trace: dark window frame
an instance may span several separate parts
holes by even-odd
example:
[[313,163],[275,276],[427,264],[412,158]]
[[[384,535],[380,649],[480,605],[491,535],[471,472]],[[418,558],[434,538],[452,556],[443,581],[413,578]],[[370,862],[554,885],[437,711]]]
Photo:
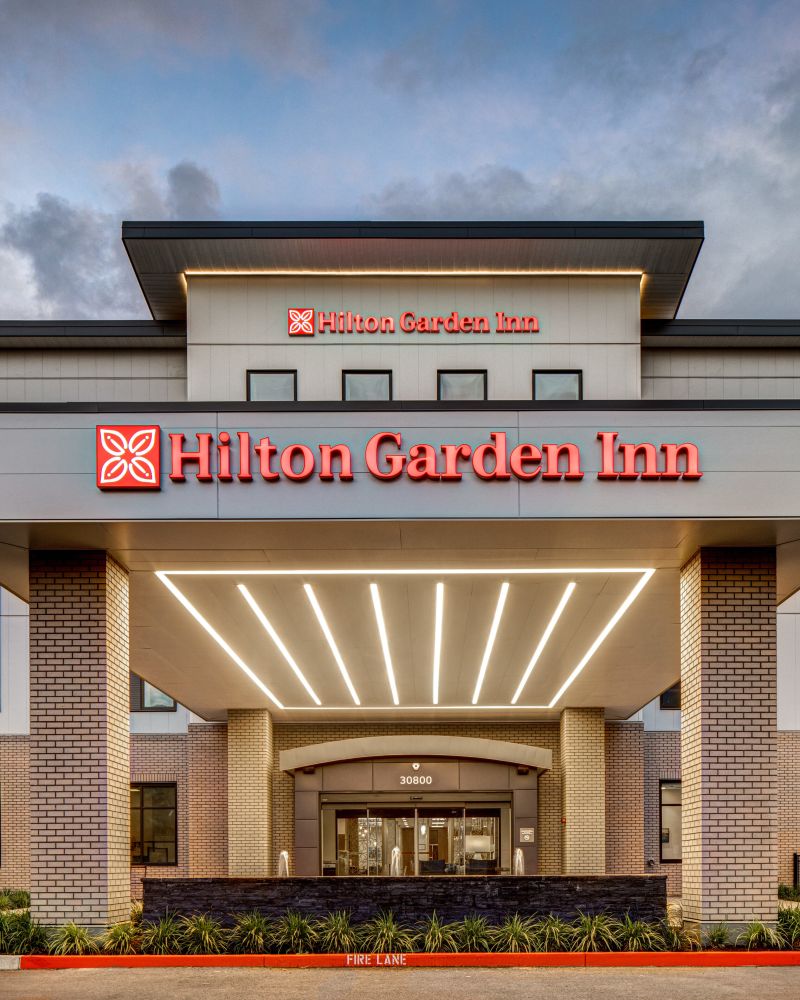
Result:
[[246,395],[247,401],[253,401],[251,397],[251,376],[256,375],[293,375],[293,398],[291,401],[298,402],[298,369],[246,369]]
[[[682,816],[682,780],[673,778],[661,778],[659,781],[659,823],[658,830],[659,852],[659,858],[660,864],[682,864],[682,858],[664,858],[663,853],[663,845],[661,839],[661,832],[663,828],[663,787],[666,785],[681,785],[681,818]],[[667,803],[668,806],[675,807],[675,803]],[[681,855],[682,853],[682,844],[681,846]]]
[[[394,400],[393,387],[393,369],[344,369],[341,373],[341,400],[344,402],[385,402]],[[389,393],[388,400],[385,399],[372,401],[368,400],[361,401],[357,400],[348,400],[346,397],[346,377],[349,375],[388,375],[389,383]]]
[[[131,850],[130,865],[144,867],[176,867],[179,862],[178,844],[179,840],[178,813],[178,791],[177,782],[161,781],[154,782],[146,781],[135,781],[130,783],[130,789],[139,789],[141,793],[144,788],[174,788],[175,796],[174,813],[175,817],[174,832],[174,861],[152,861],[134,857]],[[144,818],[145,810],[144,806],[140,804],[139,813],[139,821],[138,842],[144,847]],[[133,809],[129,805],[129,812],[131,816],[131,834],[132,830]],[[171,807],[158,807],[166,809]]]
[[572,401],[583,401],[583,369],[532,369],[531,384],[532,400],[536,400],[536,375],[578,375],[578,388],[579,394],[577,400],[569,400]]
[[[664,711],[681,711],[681,690],[679,681],[661,693],[659,697],[659,710]],[[677,689],[677,698],[678,704],[665,704],[665,702],[670,700],[669,696]]]
[[[144,684],[148,682],[143,678],[133,672],[130,672],[129,692],[130,696],[130,706],[129,711],[139,713],[168,713],[177,711],[177,701],[173,698],[171,707],[163,706],[145,706],[144,701]],[[161,692],[163,695],[167,692]]]
[[474,402],[474,400],[464,400],[458,401],[442,399],[442,375],[457,375],[461,374],[470,375],[482,375],[484,390],[483,401],[488,401],[488,369],[437,369],[437,401],[454,402],[465,403]]

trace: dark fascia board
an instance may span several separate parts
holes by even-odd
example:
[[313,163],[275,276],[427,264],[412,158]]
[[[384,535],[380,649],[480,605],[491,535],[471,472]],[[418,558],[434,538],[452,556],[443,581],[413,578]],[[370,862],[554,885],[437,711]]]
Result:
[[226,401],[222,402],[204,401],[33,403],[0,403],[0,413],[167,413],[171,414],[234,413],[323,413],[372,412],[382,415],[408,412],[419,413],[458,412],[485,413],[515,411],[548,412],[594,412],[626,411],[635,412],[678,411],[800,411],[800,399],[630,400],[533,401],[525,399],[459,402],[397,401],[359,403],[335,401],[301,402],[290,403],[280,402]]
[[436,221],[432,222],[328,221],[205,221],[185,222],[163,221],[122,221],[122,239],[254,239],[338,238],[423,239],[427,238],[540,239],[554,238],[704,239],[704,225],[703,221],[638,221],[622,222],[602,221],[590,222],[568,221]]
[[101,321],[0,321],[0,349],[22,349],[27,348],[48,349],[71,348],[180,348],[186,345],[186,327],[184,323],[147,320]]
[[643,348],[654,349],[687,348],[693,349],[768,348],[800,349],[800,320],[687,320],[668,321],[654,320],[643,320],[641,326]]

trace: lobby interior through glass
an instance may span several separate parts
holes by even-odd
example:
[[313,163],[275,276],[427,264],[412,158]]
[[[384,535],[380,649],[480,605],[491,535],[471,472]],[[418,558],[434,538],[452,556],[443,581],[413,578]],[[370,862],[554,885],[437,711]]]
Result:
[[380,803],[366,804],[347,802],[324,805],[322,809],[323,874],[344,876],[389,875],[409,876],[442,875],[496,875],[507,869],[502,837],[510,832],[510,803],[498,802],[465,803],[421,801],[417,803]]

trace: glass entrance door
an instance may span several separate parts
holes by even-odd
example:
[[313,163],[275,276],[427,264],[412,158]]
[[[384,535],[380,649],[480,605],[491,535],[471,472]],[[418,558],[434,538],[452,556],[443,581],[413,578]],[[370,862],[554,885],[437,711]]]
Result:
[[324,872],[341,876],[392,875],[456,875],[499,874],[501,870],[501,807],[445,804],[418,806],[370,805],[335,808],[335,866],[323,861]]

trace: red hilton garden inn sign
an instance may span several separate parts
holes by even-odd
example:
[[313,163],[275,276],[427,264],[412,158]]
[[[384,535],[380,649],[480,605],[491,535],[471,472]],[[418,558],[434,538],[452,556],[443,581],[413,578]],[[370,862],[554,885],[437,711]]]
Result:
[[[465,471],[487,481],[583,480],[581,449],[575,443],[521,443],[510,447],[505,432],[490,432],[487,441],[479,445],[404,443],[401,433],[385,430],[371,435],[364,449],[366,472],[376,479],[389,482],[405,477],[413,481],[460,482]],[[319,444],[313,447],[297,442],[278,448],[267,435],[256,439],[247,431],[222,431],[216,434],[201,431],[190,444],[183,433],[169,433],[169,480],[183,483],[189,474],[201,482],[306,481],[314,477],[325,482],[353,482],[353,454],[347,444]],[[96,459],[97,487],[102,490],[159,490],[161,485],[161,428],[156,425],[103,425],[96,428]],[[600,463],[598,480],[699,480],[702,476],[696,443],[620,443],[616,431],[597,432]]]

